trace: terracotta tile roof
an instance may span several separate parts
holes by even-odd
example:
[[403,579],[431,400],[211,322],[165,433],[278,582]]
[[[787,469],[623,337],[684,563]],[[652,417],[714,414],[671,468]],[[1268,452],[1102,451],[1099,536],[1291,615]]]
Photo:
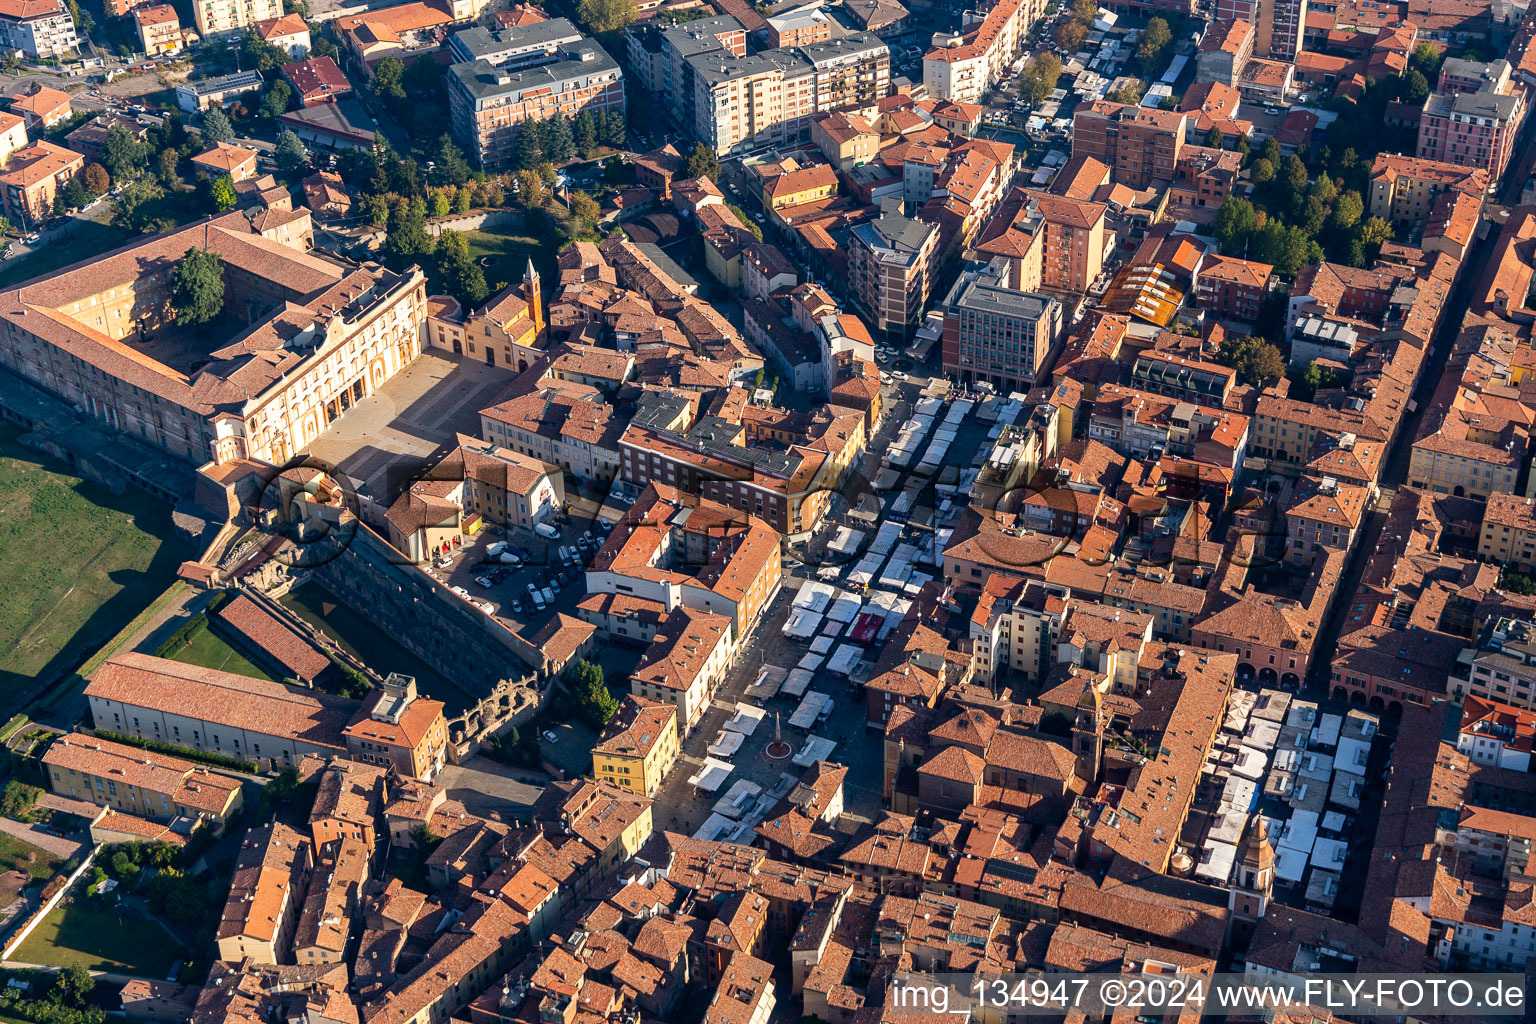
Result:
[[92,678],[85,690],[87,696],[239,728],[261,735],[270,735],[317,746],[345,749],[341,731],[356,702],[311,691],[131,652],[108,659]]
[[286,674],[303,681],[311,681],[331,666],[330,660],[290,627],[245,594],[238,595],[218,610],[218,618],[284,667]]
[[630,693],[625,696],[615,717],[609,721],[592,753],[640,758],[647,756],[669,728],[675,729],[677,709],[674,704],[656,701]]
[[[45,765],[77,772],[85,776],[119,783],[164,797],[173,804],[172,812],[163,816],[172,817],[178,804],[193,811],[221,819],[241,787],[238,780],[215,774],[191,762],[134,747],[76,733],[56,739],[42,758]],[[146,799],[146,810],[151,809]]]

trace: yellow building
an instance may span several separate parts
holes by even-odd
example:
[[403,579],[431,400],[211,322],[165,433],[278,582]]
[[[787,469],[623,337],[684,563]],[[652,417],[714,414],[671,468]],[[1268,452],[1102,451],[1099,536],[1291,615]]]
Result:
[[445,764],[447,744],[447,731],[442,702],[418,697],[414,677],[392,673],[382,685],[372,690],[343,734],[351,757],[366,763],[391,766],[401,775],[430,783]]
[[618,712],[608,725],[599,741],[592,749],[594,777],[647,797],[653,797],[675,762],[678,752],[676,721],[677,710],[674,705],[634,695],[626,695]]
[[81,734],[69,734],[55,741],[42,758],[52,792],[160,822],[183,817],[210,823],[218,832],[242,808],[240,781],[211,772],[188,761]]
[[480,310],[464,310],[453,298],[432,296],[425,338],[430,346],[522,371],[542,354],[539,344],[544,324],[539,276],[530,259],[522,282],[508,287]]
[[835,170],[828,163],[801,167],[791,160],[786,162],[788,169],[765,182],[763,186],[764,199],[769,208],[775,211],[819,201],[834,196],[838,189],[838,178]]
[[1526,573],[1536,566],[1536,500],[1496,490],[1488,496],[1478,544],[1478,555],[1501,565],[1506,565]]

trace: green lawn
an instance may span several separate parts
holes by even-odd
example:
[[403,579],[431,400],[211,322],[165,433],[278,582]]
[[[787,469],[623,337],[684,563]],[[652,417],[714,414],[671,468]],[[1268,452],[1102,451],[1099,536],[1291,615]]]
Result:
[[482,268],[493,295],[507,284],[521,281],[530,255],[542,280],[542,287],[547,295],[553,289],[556,278],[556,254],[544,240],[519,233],[523,228],[508,225],[463,233],[471,254],[478,260],[490,256],[496,262]]
[[269,674],[250,661],[220,636],[205,628],[197,633],[190,642],[177,651],[170,654],[171,659],[180,662],[258,678],[270,678]]
[[0,265],[0,288],[29,280],[62,267],[82,261],[120,247],[133,236],[121,228],[94,221],[80,225],[67,233],[49,240],[46,244],[18,259],[9,260]]
[[52,878],[57,872],[63,861],[53,855],[7,833],[0,832],[0,871],[13,869],[25,872],[35,880],[45,881]]
[[100,912],[65,902],[45,918],[12,955],[21,962],[66,966],[79,965],[90,969],[111,971],[150,978],[164,978],[171,967],[184,954],[180,943],[156,922],[135,915]]
[[149,602],[166,590],[185,551],[171,540],[170,507],[130,488],[121,497],[69,473],[64,465],[45,460],[19,443],[19,429],[0,423],[0,578],[6,582],[5,600],[0,602],[0,714],[15,713],[18,691],[42,680],[67,675],[93,648],[109,639]]

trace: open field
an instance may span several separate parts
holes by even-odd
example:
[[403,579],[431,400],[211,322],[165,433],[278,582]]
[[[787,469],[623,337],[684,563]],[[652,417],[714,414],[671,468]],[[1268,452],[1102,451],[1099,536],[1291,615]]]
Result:
[[155,921],[131,914],[104,913],[65,902],[46,917],[16,950],[14,958],[22,962],[63,966],[79,965],[89,969],[111,971],[158,979],[163,978],[183,951],[174,938]]
[[0,713],[12,714],[20,692],[68,672],[97,645],[106,641],[171,583],[178,562],[187,555],[181,545],[171,540],[170,510],[166,505],[132,489],[118,496],[19,445],[19,428],[0,424],[0,578],[6,581],[6,600],[0,603]]
[[463,233],[471,254],[477,261],[489,258],[495,261],[482,267],[487,283],[494,294],[506,285],[521,282],[530,255],[541,278],[542,286],[546,291],[552,289],[556,275],[555,254],[550,245],[540,239],[523,234],[524,228],[508,226],[502,226]]

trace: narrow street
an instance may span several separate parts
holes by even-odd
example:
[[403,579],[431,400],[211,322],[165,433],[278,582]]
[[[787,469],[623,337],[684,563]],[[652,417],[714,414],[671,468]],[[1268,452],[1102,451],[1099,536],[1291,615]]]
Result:
[[[1499,233],[1499,224],[1488,223],[1485,234],[1473,240],[1448,299],[1413,390],[1413,407],[1406,412],[1382,463],[1378,500],[1369,513],[1348,557],[1336,591],[1323,621],[1306,682],[1310,697],[1327,696],[1329,672],[1346,612],[1359,586],[1366,564],[1378,548],[1393,496],[1405,482],[1413,445],[1421,428],[1428,405],[1445,370],[1448,358],[1468,313],[1472,292],[1493,252]],[[1521,128],[1521,144],[1511,168],[1529,168],[1536,164],[1536,128],[1529,121]],[[1497,199],[1507,204],[1516,199],[1527,175],[1506,172]]]

